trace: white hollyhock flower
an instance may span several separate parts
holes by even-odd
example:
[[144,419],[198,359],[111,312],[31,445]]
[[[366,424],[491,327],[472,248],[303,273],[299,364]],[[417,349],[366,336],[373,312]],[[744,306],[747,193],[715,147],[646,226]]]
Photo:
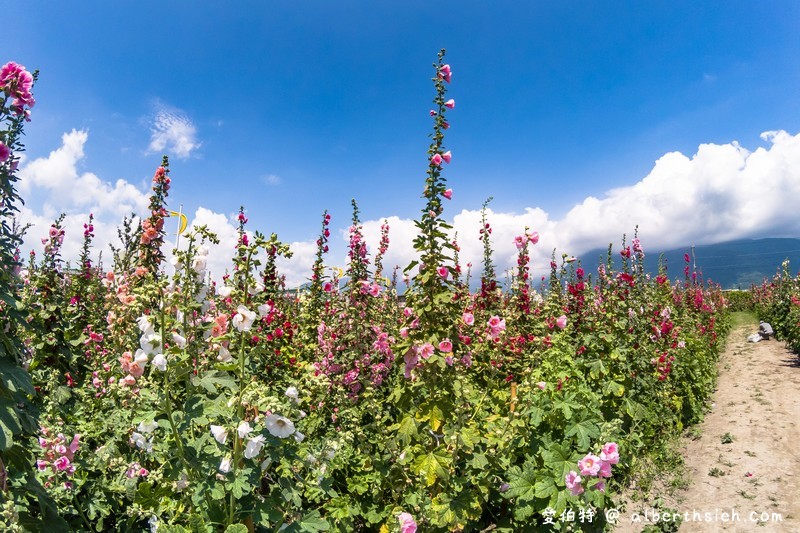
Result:
[[219,354],[217,357],[218,361],[225,363],[228,362],[232,361],[233,359],[229,350],[223,346],[220,346],[219,350]]
[[250,459],[257,457],[260,453],[264,445],[265,439],[264,435],[258,435],[257,437],[251,438],[248,441],[244,453],[245,458]]
[[240,304],[237,308],[237,313],[232,320],[233,325],[239,332],[251,330],[252,325],[256,318],[256,314]]
[[232,288],[228,286],[222,286],[217,290],[217,294],[222,298],[226,298],[230,296],[232,292]]
[[247,421],[243,421],[237,428],[237,432],[240,438],[243,439],[252,432],[252,428]]
[[171,336],[172,336],[173,343],[178,347],[183,349],[186,345],[186,338],[182,336],[175,332],[173,332]]
[[139,423],[137,427],[138,431],[144,434],[148,434],[153,432],[159,426],[155,421],[145,422],[144,421]]
[[292,386],[291,386],[286,389],[285,394],[285,395],[291,399],[296,403],[299,403],[299,393],[296,387]]
[[212,434],[217,442],[221,444],[225,444],[227,437],[228,433],[226,429],[222,426],[216,425],[211,425],[210,428]]
[[259,316],[262,318],[265,317],[273,310],[274,306],[268,302],[258,306],[257,308]]
[[305,435],[302,433],[296,430],[293,436],[295,440],[299,443],[300,443],[305,439]]
[[150,320],[150,317],[146,315],[141,315],[137,320],[137,324],[140,330],[144,334],[155,331]]
[[260,282],[256,281],[254,285],[248,288],[248,291],[250,295],[254,295],[264,291],[264,285]]
[[221,462],[218,469],[221,473],[226,474],[231,471],[231,464],[232,460],[230,456],[226,456]]
[[162,350],[162,340],[160,335],[151,330],[142,335],[140,339],[140,345],[142,350],[149,355],[154,355]]
[[162,372],[166,371],[167,364],[167,360],[164,354],[159,353],[153,358],[152,363],[154,366]]
[[287,438],[295,432],[295,427],[292,421],[280,415],[273,414],[266,417],[265,418],[264,422],[267,429],[273,436],[280,438]]
[[152,451],[152,438],[149,442],[145,437],[145,436],[137,432],[133,432],[131,436],[130,443],[143,450],[149,453]]

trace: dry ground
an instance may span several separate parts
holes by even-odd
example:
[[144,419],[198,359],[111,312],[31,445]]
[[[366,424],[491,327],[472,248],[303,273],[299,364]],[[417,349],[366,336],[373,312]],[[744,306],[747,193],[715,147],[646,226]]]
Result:
[[[656,483],[648,501],[629,502],[621,513],[616,533],[640,532],[646,527],[645,510],[652,516],[655,501],[659,499],[661,508],[677,510],[686,518],[680,526],[679,532],[752,532],[800,532],[800,357],[789,352],[782,342],[773,340],[749,344],[745,337],[758,329],[754,320],[733,328],[720,361],[720,375],[711,410],[700,425],[687,431],[680,444],[686,468],[682,475],[688,487],[667,491],[668,483]],[[663,522],[654,531],[676,531]],[[641,522],[632,523],[637,512]]]

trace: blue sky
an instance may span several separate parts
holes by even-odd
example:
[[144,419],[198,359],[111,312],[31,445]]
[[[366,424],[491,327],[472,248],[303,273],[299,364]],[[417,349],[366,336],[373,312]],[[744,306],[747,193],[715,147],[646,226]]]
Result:
[[[331,211],[335,228],[349,225],[351,197],[358,199],[365,222],[396,215],[399,227],[419,213],[428,142],[432,63],[443,46],[454,73],[449,95],[457,101],[445,143],[455,157],[445,173],[456,194],[444,215],[471,217],[489,195],[499,224],[527,222],[525,214],[540,209],[529,221],[554,234],[548,243],[580,254],[598,234],[576,235],[581,225],[602,225],[604,216],[623,218],[630,233],[637,222],[648,232],[647,215],[638,220],[608,202],[601,210],[584,205],[587,198],[607,199],[609,190],[631,189],[655,172],[666,153],[679,152],[692,163],[702,144],[724,147],[691,168],[667,158],[664,183],[698,180],[710,185],[693,192],[713,203],[697,203],[696,210],[724,210],[734,199],[726,188],[770,179],[770,165],[781,167],[776,179],[793,185],[800,172],[789,155],[763,164],[757,177],[730,174],[726,158],[747,160],[760,150],[777,159],[776,137],[794,149],[800,116],[800,4],[794,1],[580,2],[243,2],[232,8],[216,2],[32,2],[17,10],[4,29],[5,57],[40,71],[32,122],[27,126],[27,161],[46,160],[73,128],[86,136],[65,169],[43,164],[25,191],[30,220],[45,219],[55,207],[78,216],[92,205],[66,199],[47,183],[88,174],[111,186],[121,179],[144,192],[163,151],[170,155],[173,181],[170,204],[194,215],[200,207],[227,217],[244,203],[253,228],[276,233],[286,242],[307,243],[315,239],[323,209]],[[794,232],[784,219],[770,218],[758,226],[708,233],[708,228],[726,227],[725,221],[687,220],[685,212],[674,214],[685,229],[674,239],[661,238],[669,221],[653,223],[652,238],[655,246]],[[762,132],[782,130],[788,135],[761,139]],[[610,222],[610,238],[619,239],[619,226]]]

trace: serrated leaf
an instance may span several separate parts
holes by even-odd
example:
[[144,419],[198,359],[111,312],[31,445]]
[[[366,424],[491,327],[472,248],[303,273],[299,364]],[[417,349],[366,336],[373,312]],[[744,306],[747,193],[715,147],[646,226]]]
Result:
[[413,417],[409,416],[405,416],[397,426],[397,434],[401,441],[407,444],[411,441],[411,438],[417,434],[417,424]]
[[598,437],[600,433],[599,427],[591,420],[582,419],[573,423],[567,430],[565,434],[568,437],[573,436],[576,438],[579,448],[584,449],[588,449],[591,443],[591,439]]
[[450,457],[445,455],[434,452],[419,456],[412,465],[413,472],[424,477],[427,486],[433,485],[437,479],[441,479],[445,481],[449,478],[449,471],[447,467],[451,461]]
[[532,500],[536,497],[535,490],[536,479],[534,466],[527,462],[522,470],[518,465],[508,470],[508,477],[509,489],[506,494],[509,498],[516,498],[526,500]]
[[225,533],[248,533],[248,529],[246,525],[242,524],[231,524],[225,529]]

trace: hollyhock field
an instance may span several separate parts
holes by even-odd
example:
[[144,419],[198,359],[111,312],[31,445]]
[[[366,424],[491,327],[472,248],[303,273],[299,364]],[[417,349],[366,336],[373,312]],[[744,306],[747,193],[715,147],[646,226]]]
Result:
[[[519,228],[517,263],[510,284],[500,285],[493,265],[491,221],[486,211],[474,234],[458,236],[483,242],[484,262],[473,270],[459,262],[459,249],[442,214],[453,193],[444,174],[454,154],[445,145],[446,129],[457,126],[457,105],[446,93],[458,77],[441,51],[433,68],[432,139],[424,167],[423,205],[417,221],[416,260],[399,268],[382,264],[391,242],[391,228],[385,223],[378,249],[370,250],[363,239],[358,205],[353,200],[347,271],[337,273],[325,265],[331,216],[322,213],[315,263],[309,265],[307,290],[286,290],[276,262],[293,251],[276,236],[250,229],[243,208],[238,217],[238,243],[227,274],[215,283],[207,271],[208,245],[217,241],[213,227],[199,227],[184,235],[171,264],[165,259],[165,225],[173,179],[167,157],[155,168],[148,215],[120,223],[118,244],[102,264],[92,261],[93,218],[86,219],[80,261],[66,266],[60,252],[65,234],[58,217],[45,235],[27,235],[42,242],[30,259],[20,257],[23,229],[14,222],[19,205],[17,168],[36,76],[11,61],[0,71],[0,181],[2,193],[0,237],[0,503],[0,523],[5,531],[366,531],[391,532],[609,530],[605,515],[644,462],[656,457],[668,439],[700,419],[715,382],[717,356],[729,322],[725,302],[718,288],[704,285],[687,266],[681,282],[643,273],[644,246],[636,237],[609,248],[608,261],[596,268],[553,253],[549,282],[535,286],[529,274],[529,251],[539,241],[535,228]],[[568,511],[581,519],[560,520]]]

